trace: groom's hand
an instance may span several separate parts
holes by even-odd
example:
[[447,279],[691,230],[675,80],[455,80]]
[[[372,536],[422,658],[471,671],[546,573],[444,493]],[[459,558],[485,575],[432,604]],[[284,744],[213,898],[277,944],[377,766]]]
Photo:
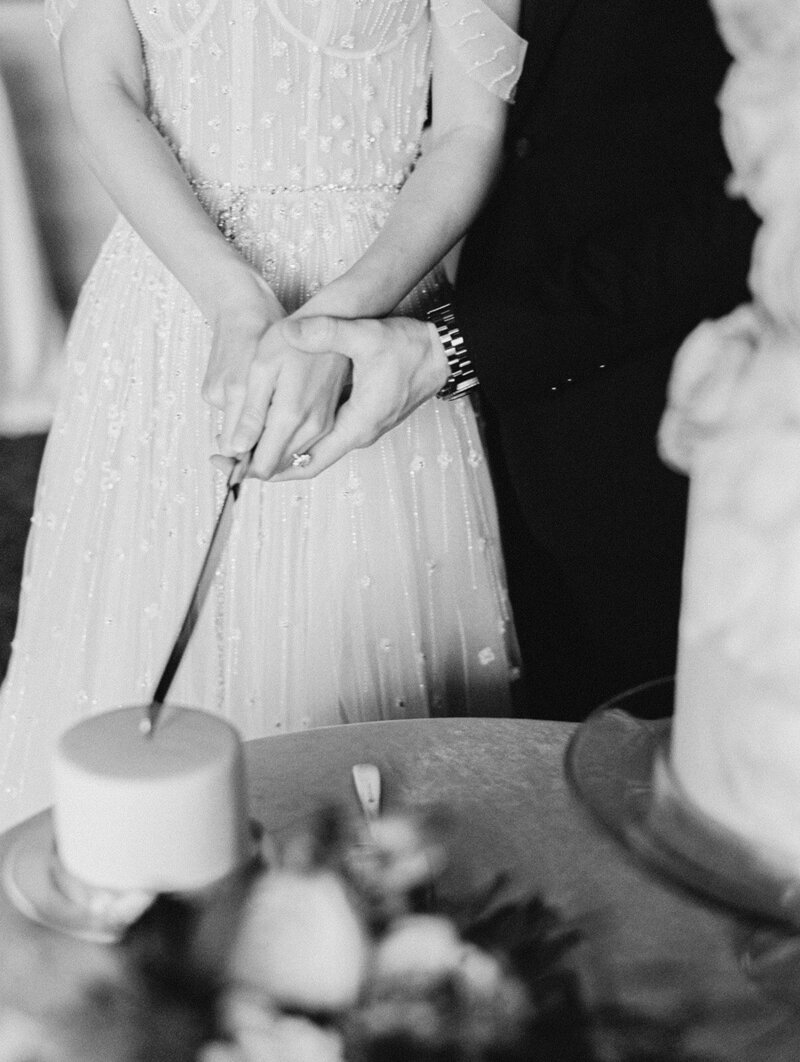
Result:
[[353,363],[352,387],[349,397],[338,409],[332,429],[309,449],[311,460],[305,467],[291,467],[273,476],[271,480],[304,479],[313,477],[352,450],[367,447],[399,423],[443,386],[450,373],[447,357],[435,327],[431,324],[404,317],[352,320],[326,317],[287,320],[281,324],[293,347],[308,354],[323,355],[333,352],[346,356]]

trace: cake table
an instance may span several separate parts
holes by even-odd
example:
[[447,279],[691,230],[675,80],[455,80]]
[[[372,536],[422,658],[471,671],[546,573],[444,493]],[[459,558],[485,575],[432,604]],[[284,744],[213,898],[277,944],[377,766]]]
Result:
[[[749,927],[745,921],[705,903],[655,877],[598,828],[569,790],[563,767],[566,747],[576,728],[571,724],[533,720],[436,719],[352,724],[251,741],[245,747],[253,814],[276,840],[293,833],[321,802],[332,800],[356,808],[350,770],[355,762],[374,762],[382,771],[385,807],[436,801],[449,806],[459,818],[454,844],[454,862],[441,890],[451,896],[488,882],[498,871],[509,871],[511,890],[521,895],[539,892],[567,916],[589,917],[585,938],[575,955],[590,996],[613,996],[629,1003],[658,1003],[651,991],[657,982],[665,1005],[687,991],[726,1001],[725,1022],[701,1033],[699,1046],[725,1059],[767,1062],[800,1057],[800,1009],[766,996],[738,966],[736,942]],[[35,1010],[70,1000],[94,974],[113,969],[116,948],[82,943],[27,922],[4,897],[0,897],[0,1003],[24,1004]],[[12,830],[0,839],[0,859],[13,839]],[[647,999],[641,998],[645,981],[650,986]]]

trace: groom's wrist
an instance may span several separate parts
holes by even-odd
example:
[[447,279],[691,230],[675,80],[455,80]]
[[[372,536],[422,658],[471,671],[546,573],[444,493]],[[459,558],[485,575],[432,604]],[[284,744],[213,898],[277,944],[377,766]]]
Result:
[[434,324],[427,320],[414,322],[420,326],[420,340],[424,331],[425,356],[426,362],[430,369],[429,386],[432,390],[431,397],[436,397],[449,380],[450,376],[450,367],[448,357],[438,331]]
[[437,398],[451,400],[463,397],[479,385],[479,380],[462,335],[456,323],[452,303],[446,302],[428,311],[427,319],[435,328],[447,359],[449,370],[449,375],[444,385],[437,393]]

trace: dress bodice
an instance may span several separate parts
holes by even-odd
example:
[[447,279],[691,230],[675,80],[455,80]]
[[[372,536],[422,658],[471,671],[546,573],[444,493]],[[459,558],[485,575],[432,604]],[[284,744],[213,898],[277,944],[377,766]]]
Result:
[[[426,116],[431,69],[431,36],[434,23],[470,74],[499,95],[509,96],[521,67],[522,47],[518,37],[480,0],[128,0],[143,42],[151,118],[174,148],[189,175],[199,181],[229,183],[236,187],[307,188],[331,185],[344,188],[401,184],[416,158]],[[47,0],[51,26],[57,31],[63,12],[77,0]]]
[[153,118],[193,177],[231,183],[236,186],[305,187],[331,184],[344,186],[401,183],[415,157],[425,113],[431,29],[425,0],[396,0],[387,4],[291,0],[170,0],[130,0],[144,41]]

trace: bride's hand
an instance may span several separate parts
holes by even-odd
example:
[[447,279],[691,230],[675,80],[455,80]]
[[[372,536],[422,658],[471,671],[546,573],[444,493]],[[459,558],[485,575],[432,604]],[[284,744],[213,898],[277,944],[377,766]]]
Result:
[[213,331],[212,344],[202,388],[202,397],[211,405],[224,413],[221,438],[229,442],[245,408],[250,370],[258,355],[260,346],[272,325],[286,316],[284,309],[268,285],[254,273],[245,284],[239,284],[234,292],[220,293],[219,301],[209,315]]
[[235,423],[226,410],[226,426],[220,438],[220,453],[227,457],[237,457],[255,448],[249,471],[250,476],[266,479],[289,466],[293,455],[305,453],[331,430],[339,402],[351,371],[350,359],[336,353],[317,355],[306,353],[294,347],[280,320],[269,329],[259,342],[257,352],[249,367],[243,396],[238,405],[239,414]]

